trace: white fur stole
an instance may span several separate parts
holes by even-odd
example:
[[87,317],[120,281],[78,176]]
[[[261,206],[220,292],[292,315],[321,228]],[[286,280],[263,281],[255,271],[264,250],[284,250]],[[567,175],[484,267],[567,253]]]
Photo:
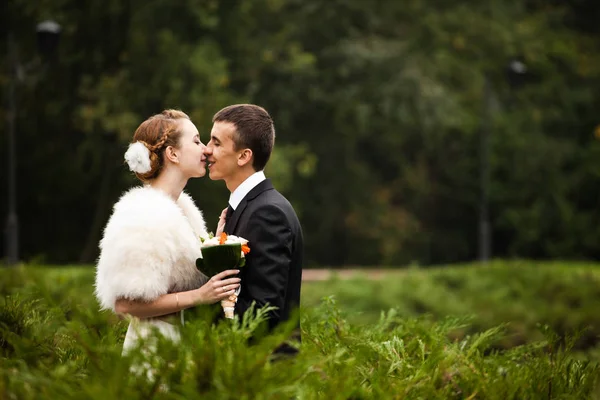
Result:
[[207,235],[205,223],[201,213],[187,193],[182,193],[176,204],[166,193],[148,186],[134,188],[125,193],[115,205],[111,216],[105,228],[103,237],[100,243],[100,255],[97,263],[95,293],[103,309],[110,309],[114,311],[115,301],[119,298],[151,301],[167,293],[190,290],[200,287],[206,279],[196,268],[195,261],[201,254],[199,237]]

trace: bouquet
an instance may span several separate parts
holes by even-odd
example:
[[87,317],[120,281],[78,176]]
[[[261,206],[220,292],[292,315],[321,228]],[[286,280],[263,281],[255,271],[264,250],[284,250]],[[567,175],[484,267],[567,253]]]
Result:
[[[247,239],[236,236],[223,233],[217,237],[201,238],[201,246],[202,258],[196,259],[196,265],[199,270],[208,276],[211,277],[227,269],[240,268],[245,265],[245,257],[250,251]],[[232,319],[235,305],[240,289],[239,287],[229,298],[221,301],[226,318]]]

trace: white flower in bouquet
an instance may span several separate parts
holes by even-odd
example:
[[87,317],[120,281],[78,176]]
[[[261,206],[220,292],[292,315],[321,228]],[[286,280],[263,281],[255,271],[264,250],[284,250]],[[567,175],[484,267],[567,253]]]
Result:
[[223,245],[223,244],[227,245],[240,244],[241,246],[241,257],[244,258],[249,251],[249,247],[247,246],[248,240],[238,236],[232,235],[228,235],[224,233],[217,237],[212,236],[207,238],[202,238],[201,249],[209,247]]

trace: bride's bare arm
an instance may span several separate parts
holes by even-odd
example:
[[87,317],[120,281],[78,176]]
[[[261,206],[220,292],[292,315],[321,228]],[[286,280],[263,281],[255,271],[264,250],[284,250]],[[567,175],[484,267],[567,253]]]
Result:
[[129,314],[139,318],[149,318],[174,313],[201,304],[212,304],[225,299],[232,295],[239,286],[240,279],[235,277],[226,278],[232,275],[238,274],[240,270],[226,270],[214,276],[205,284],[198,289],[182,292],[166,294],[161,296],[155,300],[150,302],[120,298],[115,301],[115,311],[119,314]]

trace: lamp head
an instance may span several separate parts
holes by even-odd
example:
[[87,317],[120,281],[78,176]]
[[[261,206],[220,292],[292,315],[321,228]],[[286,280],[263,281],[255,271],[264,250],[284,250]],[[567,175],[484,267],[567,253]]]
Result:
[[529,73],[527,66],[523,60],[519,58],[513,58],[508,64],[506,68],[506,73],[509,85],[514,88],[518,88],[522,86],[526,81],[528,77]]
[[52,20],[47,20],[40,23],[36,26],[36,32],[38,45],[38,49],[44,58],[51,58],[55,54],[57,49],[60,36],[61,29],[60,25],[56,22]]

